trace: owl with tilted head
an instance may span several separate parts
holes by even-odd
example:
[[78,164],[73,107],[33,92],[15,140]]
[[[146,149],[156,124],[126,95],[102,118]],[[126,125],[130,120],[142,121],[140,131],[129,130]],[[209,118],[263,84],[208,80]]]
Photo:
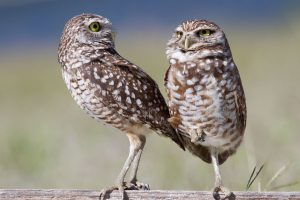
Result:
[[[180,138],[176,131],[167,121],[170,116],[167,105],[155,81],[146,73],[140,68],[124,58],[115,50],[113,38],[112,25],[110,21],[102,16],[91,14],[83,14],[74,17],[67,22],[60,41],[58,55],[58,59],[61,66],[63,77],[70,92],[77,104],[90,116],[100,122],[109,124],[125,133],[129,140],[130,144],[129,155],[116,181],[116,187],[107,188],[101,191],[101,197],[102,199],[109,190],[118,189],[124,195],[124,189],[149,189],[148,185],[137,181],[137,172],[141,156],[146,140],[146,136],[151,129],[161,135],[168,137],[184,149]],[[132,171],[129,181],[125,182],[125,177],[130,167]],[[115,144],[112,144],[110,149],[114,150]]]
[[224,32],[215,23],[204,20],[191,20],[183,23],[178,26],[167,44],[166,54],[170,65],[165,76],[165,84],[168,96],[168,104],[171,117],[169,121],[174,128],[183,136],[184,146],[193,154],[199,157],[205,162],[213,164],[215,175],[215,186],[213,194],[216,199],[220,198],[220,195],[230,196],[234,194],[223,186],[219,169],[219,165],[225,162],[229,156],[235,153],[242,141],[246,125],[246,103],[242,84],[238,69],[234,62],[230,48]]

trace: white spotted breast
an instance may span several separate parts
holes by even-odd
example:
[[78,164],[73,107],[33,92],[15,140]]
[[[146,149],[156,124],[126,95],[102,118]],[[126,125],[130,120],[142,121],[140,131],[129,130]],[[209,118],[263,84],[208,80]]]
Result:
[[181,62],[174,58],[170,60],[170,67],[166,75],[166,83],[169,99],[169,104],[171,116],[177,119],[178,123],[176,128],[181,132],[191,137],[202,135],[204,134],[204,137],[195,142],[205,146],[214,146],[222,148],[225,152],[232,145],[239,144],[241,138],[236,136],[240,134],[241,130],[239,130],[237,112],[238,112],[235,99],[239,87],[239,77],[234,76],[236,68],[232,60],[226,61],[216,58],[212,58],[200,59],[195,62],[189,61]]

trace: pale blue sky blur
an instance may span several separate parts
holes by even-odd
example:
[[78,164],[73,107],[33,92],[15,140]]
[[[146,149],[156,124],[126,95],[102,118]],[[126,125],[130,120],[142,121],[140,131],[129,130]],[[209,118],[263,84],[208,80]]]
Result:
[[203,18],[215,21],[225,27],[229,27],[233,26],[242,29],[253,25],[264,26],[280,26],[285,24],[291,13],[297,13],[300,8],[300,1],[286,0],[241,0],[243,1],[229,0],[225,1],[219,0],[206,1],[192,0],[179,1],[169,0],[156,0],[148,1],[132,0],[128,1],[112,0],[1,0],[0,5],[0,51],[10,47],[17,49],[23,45],[38,43],[41,45],[48,43],[57,42],[66,21],[73,16],[82,13],[95,13],[105,16],[111,20],[116,30],[123,36],[127,34],[132,35],[135,30],[146,30],[167,31],[171,32],[177,25],[184,20],[196,18]]

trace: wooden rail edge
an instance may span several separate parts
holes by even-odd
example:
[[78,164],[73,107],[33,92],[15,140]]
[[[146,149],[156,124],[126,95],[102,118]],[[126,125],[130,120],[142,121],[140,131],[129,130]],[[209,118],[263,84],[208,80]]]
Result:
[[[0,200],[6,200],[10,199],[17,200],[68,200],[70,199],[75,200],[99,200],[99,196],[100,192],[92,190],[72,190],[50,189],[0,189]],[[135,200],[198,200],[209,200],[213,199],[211,192],[205,191],[172,191],[153,190],[149,191],[127,191],[124,199]],[[296,200],[300,200],[300,192],[234,192],[236,200],[244,199],[255,200]],[[107,195],[105,199],[112,200],[118,200],[122,199],[122,195],[117,191],[115,191],[108,195]]]

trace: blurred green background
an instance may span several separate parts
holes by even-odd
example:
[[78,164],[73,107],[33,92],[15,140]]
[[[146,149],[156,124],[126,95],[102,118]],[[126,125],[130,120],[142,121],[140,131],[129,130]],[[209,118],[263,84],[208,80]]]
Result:
[[[210,1],[161,1],[157,0],[149,1],[122,1],[112,0],[108,1],[54,0],[25,1],[17,0],[1,0],[0,5],[0,188],[58,188],[99,189],[113,184],[128,154],[128,139],[117,130],[96,122],[83,113],[75,103],[67,90],[60,73],[60,67],[57,61],[57,45],[66,20],[75,15],[85,12],[96,13],[110,18],[117,32],[116,46],[119,53],[141,67],[157,81],[164,94],[163,77],[168,66],[165,54],[165,45],[172,32],[178,24],[187,19],[202,18],[213,20],[223,28],[229,41],[235,61],[239,68],[246,94],[248,109],[248,122],[244,141],[237,153],[228,160],[221,168],[224,183],[233,190],[244,190],[248,179],[254,166],[266,165],[251,190],[300,190],[300,184],[293,184],[300,180],[300,129],[299,125],[300,119],[300,63],[300,1],[282,0],[227,1],[216,0]],[[149,184],[152,189],[195,190],[209,190],[213,187],[214,177],[212,166],[181,150],[168,139],[160,137],[154,133],[149,135],[140,166],[139,175],[140,180]],[[268,181],[281,169],[283,171],[277,179],[269,185]],[[287,184],[291,186],[280,187]]]

